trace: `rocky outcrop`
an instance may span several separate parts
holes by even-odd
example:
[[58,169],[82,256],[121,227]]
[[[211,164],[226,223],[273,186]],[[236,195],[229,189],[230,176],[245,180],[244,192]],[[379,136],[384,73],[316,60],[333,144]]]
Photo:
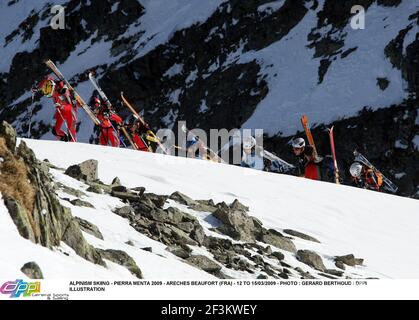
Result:
[[218,229],[223,233],[231,237],[236,240],[240,240],[248,242],[255,242],[262,232],[261,223],[256,219],[247,215],[248,208],[244,206],[237,201],[235,201],[229,206],[224,207],[220,205],[216,211],[212,213],[213,216],[222,222],[222,224]]
[[[90,245],[86,241],[83,236],[79,225],[76,220],[71,214],[70,209],[62,206],[55,194],[54,184],[48,172],[49,168],[36,159],[35,155],[32,150],[28,148],[25,142],[21,142],[19,146],[15,149],[2,149],[2,153],[7,155],[1,166],[23,166],[24,169],[23,174],[27,177],[14,177],[14,184],[10,184],[8,190],[0,190],[3,194],[4,200],[9,212],[21,235],[35,243],[38,243],[46,247],[51,248],[58,246],[63,242],[70,246],[78,255],[94,263],[105,265],[99,253]],[[19,196],[19,193],[13,192],[14,187],[23,188],[19,183],[25,183],[29,184],[25,197]],[[11,133],[6,135],[1,135],[0,139],[5,139],[5,145],[13,147],[15,144],[15,139]],[[0,132],[11,132],[4,123],[1,126]],[[31,204],[24,201],[31,197],[30,193],[34,193]]]
[[41,269],[37,263],[35,262],[27,262],[29,263],[25,263],[22,267],[21,270],[28,278],[33,279],[44,279]]

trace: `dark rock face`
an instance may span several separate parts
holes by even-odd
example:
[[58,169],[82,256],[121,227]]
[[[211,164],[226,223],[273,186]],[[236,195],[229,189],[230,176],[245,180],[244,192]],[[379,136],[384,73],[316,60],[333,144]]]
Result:
[[28,278],[33,279],[44,279],[42,272],[39,266],[36,262],[27,262],[29,263],[25,263],[22,267],[21,270]]

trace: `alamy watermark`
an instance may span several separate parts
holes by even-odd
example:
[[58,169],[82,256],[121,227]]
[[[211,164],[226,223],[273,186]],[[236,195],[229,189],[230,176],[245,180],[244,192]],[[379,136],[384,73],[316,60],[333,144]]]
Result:
[[364,30],[365,28],[365,10],[363,6],[359,5],[356,5],[351,8],[351,14],[353,15],[351,19],[351,28],[355,30]]
[[199,129],[186,130],[186,122],[179,120],[176,134],[172,129],[161,129],[156,132],[156,135],[162,144],[157,148],[156,153],[176,156],[180,157],[195,158],[209,160],[216,162],[240,165],[243,161],[243,157],[247,155],[251,159],[258,156],[254,152],[263,152],[263,129],[233,129],[229,130],[225,129],[210,129],[208,135],[206,131]]
[[51,18],[50,24],[51,28],[55,30],[61,30],[65,29],[65,9],[63,6],[59,5],[53,5],[55,6],[51,7],[51,14],[55,15]]

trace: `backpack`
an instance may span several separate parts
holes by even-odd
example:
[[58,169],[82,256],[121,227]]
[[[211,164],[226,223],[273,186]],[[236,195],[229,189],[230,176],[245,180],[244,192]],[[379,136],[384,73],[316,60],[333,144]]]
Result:
[[322,181],[331,182],[335,182],[335,174],[334,161],[332,155],[328,155],[323,158],[323,159],[320,164],[321,179]]

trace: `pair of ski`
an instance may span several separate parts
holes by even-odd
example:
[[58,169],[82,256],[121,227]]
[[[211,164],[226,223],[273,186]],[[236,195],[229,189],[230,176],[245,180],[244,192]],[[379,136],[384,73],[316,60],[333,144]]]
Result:
[[[334,170],[335,182],[336,184],[340,184],[340,178],[339,169],[337,164],[337,160],[335,148],[334,135],[334,128],[332,125],[332,128],[328,129],[329,133],[329,137],[332,154]],[[315,144],[308,121],[308,117],[304,114],[301,119],[301,122],[305,132],[309,145],[313,147],[315,156],[317,159],[318,155],[317,150]]]
[[[398,191],[398,187],[390,180],[381,173],[376,167],[372,165],[370,161],[366,160],[368,159],[356,150],[354,152],[354,161],[361,163],[380,175],[381,175],[384,183],[384,188],[390,192],[395,193]],[[334,129],[333,125],[329,132],[329,136],[332,154],[334,164],[335,182],[338,184],[340,184],[339,170],[337,165],[337,161],[335,147],[333,129]],[[310,145],[314,148],[317,157],[317,152],[314,141],[308,122],[308,118],[304,115],[301,119],[302,124],[304,128],[306,135]]]
[[[47,60],[45,63],[50,69],[59,79],[65,83],[67,87],[74,95],[77,101],[95,125],[100,125],[101,122],[83,99],[71,85],[58,68],[51,60]],[[89,72],[89,79],[92,83],[95,88],[110,110],[114,110],[112,105],[110,101],[98,84],[92,72]],[[121,126],[121,130],[135,151],[139,149],[138,148],[127,131],[125,127]],[[121,92],[121,96],[124,102],[128,107],[136,116],[143,124],[145,124],[144,120],[141,118],[135,110],[128,102],[125,98]],[[122,141],[119,136],[115,128],[114,127],[115,132],[120,140]]]
[[[58,78],[65,83],[69,90],[73,92],[76,99],[81,106],[85,111],[90,118],[96,125],[100,125],[100,121],[92,111],[88,105],[70,84],[64,76],[56,65],[50,60],[44,62]],[[110,101],[104,92],[100,87],[97,82],[92,72],[89,73],[89,78],[95,88],[98,92],[101,97],[105,102],[110,109],[113,110],[113,107]],[[142,124],[142,125],[146,125],[146,123],[136,110],[124,96],[123,92],[121,92],[121,98],[125,105]],[[165,154],[169,154],[167,149],[163,145],[159,138],[155,134],[153,131],[149,130],[147,133],[148,137],[147,138],[148,140],[156,143]],[[136,151],[138,148],[125,128],[121,127],[122,131],[131,145]],[[206,150],[208,150],[210,156],[218,162],[223,162],[221,158],[213,151],[205,145]],[[185,127],[181,129],[183,129],[186,133],[191,132]],[[119,138],[118,132],[114,129],[116,134],[117,134]],[[172,146],[175,148],[181,148],[176,146]],[[197,136],[196,138],[200,140]]]

